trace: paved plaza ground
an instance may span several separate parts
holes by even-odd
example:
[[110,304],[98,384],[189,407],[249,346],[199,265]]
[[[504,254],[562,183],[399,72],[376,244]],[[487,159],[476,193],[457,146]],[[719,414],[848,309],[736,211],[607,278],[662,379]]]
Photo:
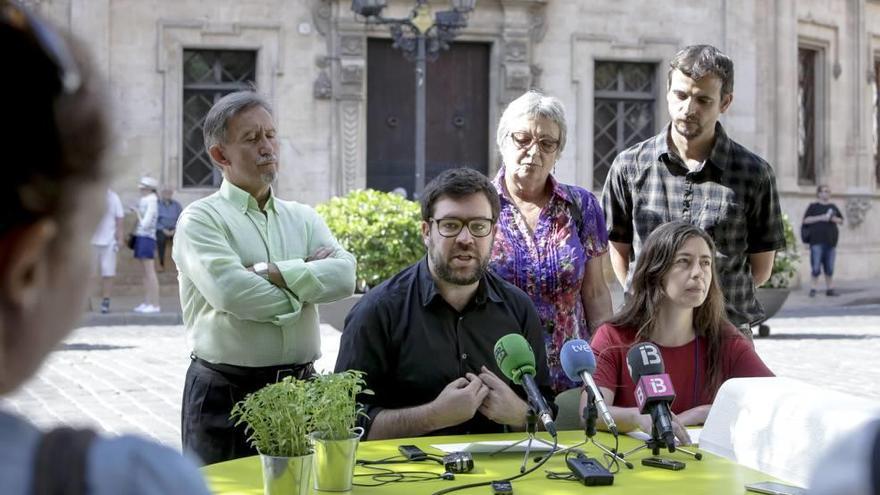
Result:
[[[58,424],[91,425],[111,433],[135,433],[147,436],[179,449],[180,402],[185,371],[189,361],[189,352],[182,325],[153,326],[87,326],[74,331],[50,357],[35,377],[16,393],[0,402],[0,406],[30,418],[39,425],[47,427]],[[756,340],[756,347],[759,354],[777,375],[806,381],[822,387],[880,400],[880,368],[876,360],[880,346],[880,305],[864,298],[870,291],[861,290],[841,299],[820,297],[809,299],[804,293],[793,294],[779,316],[770,320],[771,337]],[[340,332],[328,325],[322,325],[322,357],[317,366],[320,371],[332,369],[338,349]]]

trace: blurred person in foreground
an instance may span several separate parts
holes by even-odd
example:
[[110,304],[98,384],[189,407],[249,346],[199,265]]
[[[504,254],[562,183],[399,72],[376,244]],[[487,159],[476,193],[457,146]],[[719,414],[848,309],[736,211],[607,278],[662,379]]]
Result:
[[[107,144],[105,106],[98,84],[78,44],[68,41],[44,21],[27,13],[15,2],[0,0],[0,48],[6,65],[16,69],[0,80],[0,91],[8,96],[5,110],[16,120],[0,137],[5,160],[0,231],[0,394],[9,395],[25,382],[76,322],[88,291],[82,289],[82,281],[88,279],[91,237],[105,208],[106,186],[101,159]],[[193,464],[168,448],[132,436],[102,437],[87,429],[58,428],[45,433],[24,419],[0,410],[0,485],[5,495],[40,493],[112,494],[207,494],[207,488]]]

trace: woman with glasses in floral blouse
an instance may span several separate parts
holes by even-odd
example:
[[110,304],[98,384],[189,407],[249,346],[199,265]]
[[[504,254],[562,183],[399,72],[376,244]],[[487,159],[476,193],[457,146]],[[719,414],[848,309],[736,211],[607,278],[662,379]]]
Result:
[[559,360],[560,348],[565,341],[576,338],[589,339],[591,330],[612,316],[611,296],[603,275],[603,261],[607,253],[608,241],[602,210],[594,195],[580,187],[559,183],[551,173],[565,145],[567,128],[562,104],[557,98],[529,91],[512,102],[503,113],[497,129],[497,143],[503,162],[493,182],[501,198],[501,210],[490,266],[495,272],[527,293],[535,305],[546,332],[545,343],[553,388],[556,393],[578,386],[566,377]]

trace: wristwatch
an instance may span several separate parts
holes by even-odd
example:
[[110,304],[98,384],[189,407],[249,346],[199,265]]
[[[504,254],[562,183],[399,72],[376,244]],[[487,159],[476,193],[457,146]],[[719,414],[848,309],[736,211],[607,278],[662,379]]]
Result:
[[269,274],[269,264],[266,262],[258,262],[253,265],[253,269],[256,274],[268,280]]

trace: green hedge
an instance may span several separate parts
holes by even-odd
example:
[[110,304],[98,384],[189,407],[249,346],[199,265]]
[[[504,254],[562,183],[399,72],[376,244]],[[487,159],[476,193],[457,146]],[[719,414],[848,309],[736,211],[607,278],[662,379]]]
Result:
[[419,228],[421,218],[419,204],[395,194],[368,189],[353,191],[346,196],[333,198],[315,208],[324,219],[333,234],[344,247],[356,257],[358,265],[357,272],[358,281],[373,287],[420,259],[425,252]]

